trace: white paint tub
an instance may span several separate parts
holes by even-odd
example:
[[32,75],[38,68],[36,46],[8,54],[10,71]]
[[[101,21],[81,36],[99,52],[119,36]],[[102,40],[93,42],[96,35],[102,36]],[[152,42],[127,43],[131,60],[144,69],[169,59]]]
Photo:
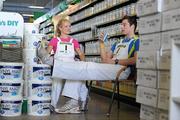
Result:
[[23,70],[24,64],[22,63],[16,63],[8,62],[10,63],[4,62],[0,62],[0,81],[4,81],[8,80],[17,81],[22,80],[23,74]]
[[11,82],[5,81],[7,82],[0,82],[0,97],[5,98],[13,98],[13,99],[17,97],[21,97],[22,95],[23,81],[19,82]]
[[22,98],[21,97],[14,99],[6,98],[2,98],[0,102],[1,106],[0,104],[0,116],[13,116],[11,117],[16,116],[20,116],[21,115],[22,105]]
[[41,41],[45,35],[43,34],[27,34],[24,39],[24,47],[28,49],[33,49],[31,48],[36,49],[38,47],[39,43],[39,41]]
[[51,100],[49,99],[45,100],[41,99],[35,99],[37,100],[33,99],[34,100],[30,99],[28,101],[28,115],[37,116],[46,116],[50,115],[50,111],[49,106],[51,102]]
[[29,65],[36,64],[37,64],[38,59],[37,56],[37,50],[35,49],[23,49],[23,56],[25,64],[31,64]]
[[27,74],[28,74],[30,75],[26,75],[30,77],[27,79],[31,80],[44,81],[52,81],[51,78],[51,66],[44,64],[35,64],[31,66],[29,66]]
[[52,86],[52,82],[44,82],[30,81],[28,84],[28,97],[30,97],[36,99],[50,99],[51,97]]

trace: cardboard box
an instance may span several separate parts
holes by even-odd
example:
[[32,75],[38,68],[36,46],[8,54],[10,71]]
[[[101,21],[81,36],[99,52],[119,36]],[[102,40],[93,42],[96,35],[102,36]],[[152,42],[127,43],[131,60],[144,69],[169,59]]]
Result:
[[137,56],[136,67],[139,68],[152,69],[165,70],[169,70],[170,68],[171,52],[170,50],[156,51],[149,51],[145,50],[143,51],[138,51]]
[[141,68],[152,69],[156,69],[157,67],[157,56],[159,56],[159,52],[157,51],[138,51],[136,65],[137,68]]
[[152,70],[138,69],[137,72],[137,84],[139,85],[148,87],[153,88],[157,88],[157,81],[158,75],[156,70]]
[[159,57],[157,57],[157,68],[160,70],[170,70],[171,58],[171,51],[169,50],[163,50],[159,53]]
[[137,102],[142,104],[147,105],[154,107],[157,107],[157,102],[158,94],[158,90],[156,89],[146,87],[138,86],[137,89],[136,100]]
[[175,10],[166,11],[168,12],[163,12],[162,17],[163,15],[162,20],[162,31],[168,30],[172,30],[175,29],[180,28],[180,9],[173,9]]
[[151,14],[161,12],[162,8],[161,10],[162,2],[162,0],[140,0],[139,2],[138,0],[137,7],[137,16],[142,16]]
[[168,90],[170,86],[170,71],[158,71],[158,88],[163,89],[167,89]]
[[152,107],[141,104],[140,112],[140,116],[141,120],[159,120],[157,119],[158,117],[158,112],[157,108]]
[[180,6],[180,1],[178,0],[162,0],[162,10],[164,11],[172,9],[179,8]]
[[161,42],[161,33],[154,33],[156,34],[152,34],[140,35],[140,48],[138,49],[143,50],[160,50]]
[[161,89],[159,90],[158,99],[158,108],[165,110],[168,110],[169,108],[169,90],[165,90]]
[[172,41],[180,41],[180,29],[171,31],[163,32],[162,33],[162,43],[161,41],[162,50],[170,50],[172,45]]
[[140,34],[153,33],[162,31],[161,30],[161,26],[162,28],[161,24],[161,20],[162,20],[161,16],[162,16],[159,12],[159,14],[152,15],[144,17],[142,17],[140,18],[138,23],[139,33]]
[[168,111],[163,110],[159,110],[158,115],[158,120],[169,120],[169,118]]

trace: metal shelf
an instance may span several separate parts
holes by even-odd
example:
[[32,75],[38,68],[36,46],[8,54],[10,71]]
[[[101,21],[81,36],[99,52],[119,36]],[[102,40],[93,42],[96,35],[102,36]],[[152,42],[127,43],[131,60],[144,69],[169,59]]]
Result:
[[103,1],[101,0],[96,0],[83,6],[77,10],[69,14],[69,16],[71,16],[89,7],[97,3]]
[[[120,90],[120,95],[122,95],[133,98],[136,98],[136,95],[131,94],[122,92]],[[92,87],[96,88],[110,92],[114,91],[113,90],[102,87],[98,86],[92,85]],[[117,91],[116,92],[117,94]]]
[[82,29],[77,31],[71,32],[70,35],[71,35],[83,32],[90,30],[91,30],[90,26],[89,28]]
[[99,39],[95,38],[89,38],[91,39],[83,40],[79,41],[79,43],[82,43],[92,41],[97,41]]
[[84,55],[87,56],[99,56],[101,54],[99,53],[90,53],[92,54],[89,53]]
[[118,9],[117,8],[125,6],[131,3],[134,3],[138,1],[136,0],[131,0],[121,3],[115,5],[100,11],[88,16],[85,16],[85,17],[78,20],[74,21],[71,23],[72,25],[78,23],[82,21],[84,21],[88,19],[92,18],[101,14],[103,14],[110,11],[114,9]]

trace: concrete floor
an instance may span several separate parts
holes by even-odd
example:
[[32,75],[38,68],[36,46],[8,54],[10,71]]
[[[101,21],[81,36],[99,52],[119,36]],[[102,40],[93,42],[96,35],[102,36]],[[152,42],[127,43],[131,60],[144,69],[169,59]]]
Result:
[[89,109],[86,113],[80,114],[51,114],[50,116],[42,117],[32,116],[26,115],[22,115],[18,117],[0,117],[0,120],[139,120],[139,108],[134,107],[123,103],[120,104],[120,108],[118,111],[117,106],[117,102],[115,101],[112,108],[112,112],[110,117],[107,117],[106,114],[108,108],[109,102],[110,99],[106,97],[100,95],[94,94],[96,93],[91,93],[91,96],[89,104]]

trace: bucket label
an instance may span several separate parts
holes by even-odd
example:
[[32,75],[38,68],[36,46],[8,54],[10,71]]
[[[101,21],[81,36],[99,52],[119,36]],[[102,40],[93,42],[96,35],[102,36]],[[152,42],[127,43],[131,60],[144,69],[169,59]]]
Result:
[[50,80],[51,78],[51,68],[49,67],[33,67],[33,79],[42,80]]
[[31,93],[32,97],[34,95],[37,97],[46,97],[51,98],[51,94],[52,84],[32,84],[32,95]]
[[17,96],[21,94],[21,83],[0,83],[0,96],[6,97]]
[[10,101],[2,100],[1,102],[0,111],[0,115],[3,116],[14,116],[22,114],[21,113],[21,101],[12,101],[14,100]]
[[51,101],[49,100],[41,101],[37,101],[33,100],[32,103],[32,108],[31,109],[32,113],[36,114],[37,115],[46,115],[50,114],[50,111],[49,106]]
[[21,69],[24,67],[20,66],[0,66],[0,80],[7,79],[9,80],[14,79],[22,79],[22,74],[23,70]]

